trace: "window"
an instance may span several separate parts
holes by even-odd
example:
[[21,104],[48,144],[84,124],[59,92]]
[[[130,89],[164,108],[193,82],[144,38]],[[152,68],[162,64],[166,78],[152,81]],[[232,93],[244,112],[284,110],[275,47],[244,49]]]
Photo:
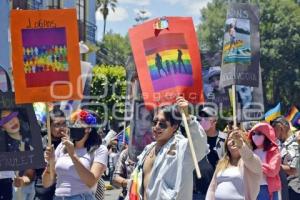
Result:
[[48,8],[51,9],[60,9],[61,7],[61,0],[48,0]]
[[77,0],[76,8],[77,10],[77,19],[82,21],[83,23],[85,20],[85,16],[86,4],[86,0]]

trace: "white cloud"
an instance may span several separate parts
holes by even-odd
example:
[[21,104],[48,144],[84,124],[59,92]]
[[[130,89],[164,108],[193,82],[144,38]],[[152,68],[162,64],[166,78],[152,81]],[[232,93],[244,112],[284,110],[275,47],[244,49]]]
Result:
[[187,14],[195,15],[199,15],[202,8],[206,7],[207,3],[213,1],[211,0],[162,0],[172,5],[178,4],[182,6],[188,12]]
[[189,4],[185,6],[188,11],[189,13],[190,11],[190,14],[194,15],[198,15],[200,14],[200,10],[205,7],[206,7],[207,3],[212,1],[210,0],[203,0],[201,1],[197,0],[199,1],[193,0],[189,0],[190,2]]
[[134,4],[139,6],[143,6],[148,5],[150,4],[150,0],[120,0],[117,2],[121,3]]
[[[116,7],[115,12],[113,12],[110,8],[109,13],[107,17],[107,21],[115,21],[113,22],[119,21],[123,21],[127,19],[128,19],[129,15],[126,9],[122,7]],[[97,10],[96,15],[96,21],[103,21],[103,17],[99,10]]]

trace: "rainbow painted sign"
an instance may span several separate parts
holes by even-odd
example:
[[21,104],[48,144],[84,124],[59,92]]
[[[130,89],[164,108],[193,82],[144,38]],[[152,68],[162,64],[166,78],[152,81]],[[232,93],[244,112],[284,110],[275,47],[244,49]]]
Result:
[[[148,68],[150,72],[151,76],[152,83],[155,92],[170,88],[177,86],[192,86],[193,84],[192,69],[191,60],[188,48],[184,38],[184,34],[175,34],[166,34],[161,37],[155,37],[144,40],[144,45]],[[164,43],[164,46],[159,45]]]
[[177,96],[183,96],[192,103],[196,104],[204,101],[203,92],[203,86],[201,74],[201,62],[198,44],[192,18],[188,17],[165,17],[165,20],[168,21],[168,26],[166,29],[158,30],[154,28],[159,18],[148,21],[129,30],[129,36],[136,66],[145,104],[149,109],[165,104],[173,104]]

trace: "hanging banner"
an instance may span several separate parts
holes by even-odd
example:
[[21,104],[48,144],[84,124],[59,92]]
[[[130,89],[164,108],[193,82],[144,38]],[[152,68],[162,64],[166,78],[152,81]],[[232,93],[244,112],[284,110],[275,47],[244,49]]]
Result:
[[155,19],[134,27],[129,30],[129,34],[135,62],[141,86],[144,101],[146,106],[152,108],[162,104],[167,104],[174,103],[176,97],[180,95],[185,97],[189,101],[196,104],[204,101],[202,88],[201,63],[198,45],[192,18],[184,17],[165,17],[162,19]]
[[260,53],[259,24],[259,11],[257,6],[244,3],[233,3],[230,4],[227,12],[227,16],[225,28],[224,41],[223,45],[222,68],[220,82],[223,87],[234,85],[242,85],[255,87],[259,87],[259,67]]
[[80,74],[80,69],[77,18],[75,9],[61,9],[57,10],[11,10],[11,28],[13,71],[16,96],[16,103],[47,102],[74,99],[81,99],[82,96],[81,91],[81,81],[77,81]]

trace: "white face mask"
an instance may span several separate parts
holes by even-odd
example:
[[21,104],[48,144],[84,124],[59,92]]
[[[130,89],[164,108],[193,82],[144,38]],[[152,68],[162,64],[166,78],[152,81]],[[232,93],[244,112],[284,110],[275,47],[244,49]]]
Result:
[[256,146],[261,146],[263,144],[265,137],[264,135],[254,135],[253,134],[252,139]]
[[205,131],[209,130],[210,129],[212,125],[211,126],[211,121],[208,119],[202,118],[200,122],[201,125]]

